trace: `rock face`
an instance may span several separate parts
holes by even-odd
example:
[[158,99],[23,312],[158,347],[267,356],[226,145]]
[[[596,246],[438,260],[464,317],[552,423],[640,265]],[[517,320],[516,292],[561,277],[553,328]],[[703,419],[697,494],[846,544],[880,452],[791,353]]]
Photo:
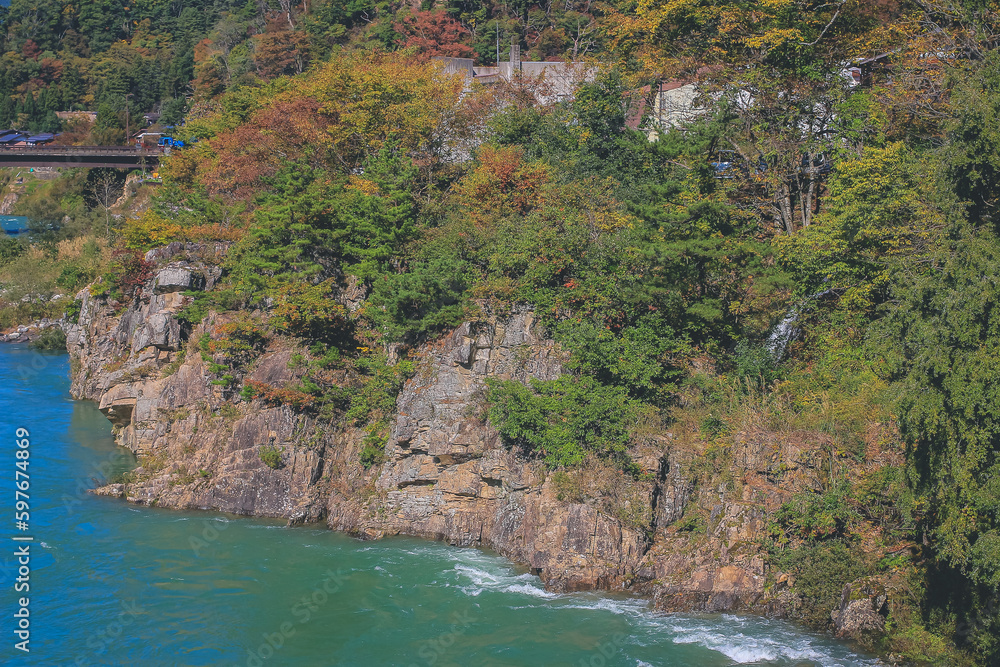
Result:
[[407,385],[398,400],[399,414],[387,448],[388,459],[374,483],[384,495],[385,518],[376,524],[355,525],[331,512],[331,526],[353,530],[406,533],[442,539],[463,546],[486,545],[519,562],[525,563],[557,589],[623,588],[645,550],[645,538],[638,530],[627,528],[588,505],[559,502],[543,468],[508,451],[499,443],[496,433],[474,416],[483,409],[483,378],[492,377],[525,381],[529,378],[554,379],[562,373],[561,355],[552,342],[539,337],[532,313],[526,311],[496,323],[463,324],[453,334],[424,351],[419,372]]
[[833,611],[831,615],[838,638],[864,639],[865,635],[876,636],[884,632],[888,607],[888,595],[885,585],[875,579],[864,579],[847,584],[843,589],[839,608]]
[[[759,543],[767,514],[795,490],[816,483],[815,448],[791,438],[776,441],[763,436],[738,435],[728,476],[696,485],[698,457],[669,433],[655,434],[634,453],[646,475],[636,481],[615,470],[583,470],[571,476],[549,474],[542,464],[506,447],[483,418],[485,379],[554,379],[563,373],[566,358],[526,309],[469,323],[416,351],[416,374],[403,386],[383,465],[366,470],[359,462],[364,432],[259,401],[242,400],[212,373],[211,359],[196,342],[235,315],[212,315],[193,329],[175,317],[190,300],[185,291],[211,288],[221,275],[212,262],[225,248],[175,244],[146,254],[158,269],[134,302],[119,313],[83,292],[79,322],[68,328],[68,346],[74,361],[73,395],[94,400],[113,425],[118,442],[138,454],[141,466],[123,481],[97,491],[139,503],[284,518],[291,523],[325,521],[329,527],[369,539],[394,534],[424,536],[458,545],[488,547],[532,569],[554,590],[627,589],[650,596],[665,610],[783,612],[789,593],[787,584],[769,586],[781,573],[769,572]],[[278,387],[296,379],[290,344],[276,341],[253,362],[244,379]],[[350,283],[341,297],[348,307],[359,300],[359,286]],[[850,619],[858,615],[851,602],[839,613]]]

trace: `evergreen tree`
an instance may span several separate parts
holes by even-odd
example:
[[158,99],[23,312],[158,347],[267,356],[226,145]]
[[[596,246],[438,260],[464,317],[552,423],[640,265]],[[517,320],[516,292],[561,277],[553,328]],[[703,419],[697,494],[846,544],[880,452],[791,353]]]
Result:
[[29,91],[25,98],[21,112],[29,118],[29,121],[34,119],[38,114],[39,112],[35,97],[33,92]]
[[187,110],[187,101],[182,97],[179,98],[169,99],[163,102],[159,122],[163,125],[167,126],[179,124]]
[[61,122],[54,111],[47,111],[39,124],[39,131],[55,133],[59,132],[61,128]]
[[25,98],[18,114],[18,122],[24,126],[20,129],[30,132],[37,132],[37,123],[39,119],[39,110],[36,100],[32,91],[29,91]]
[[4,94],[0,105],[0,129],[10,129],[16,120],[16,105],[13,99],[9,94]]
[[79,103],[85,91],[84,83],[78,67],[71,62],[65,69],[60,80],[60,89],[61,105],[64,110],[72,110],[73,106]]
[[50,84],[43,92],[39,100],[39,111],[43,116],[60,110],[61,104],[61,98],[60,93],[56,84]]
[[419,170],[398,149],[394,143],[387,142],[380,151],[365,163],[364,179],[375,186],[370,193],[360,188],[352,189],[352,194],[343,210],[342,224],[351,231],[342,240],[342,252],[349,263],[344,270],[363,279],[373,279],[383,271],[394,254],[416,235],[415,218],[416,209],[412,193]]

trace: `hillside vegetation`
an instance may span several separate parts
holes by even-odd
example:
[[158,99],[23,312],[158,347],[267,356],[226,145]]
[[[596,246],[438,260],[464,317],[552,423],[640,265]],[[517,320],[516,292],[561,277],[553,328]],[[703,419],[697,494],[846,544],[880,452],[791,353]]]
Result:
[[[112,302],[126,303],[145,277],[142,252],[173,240],[229,242],[221,287],[193,299],[184,317],[197,324],[211,311],[243,311],[203,348],[228,355],[216,380],[249,400],[261,397],[367,428],[364,464],[380,464],[396,393],[413,368],[407,352],[467,320],[529,306],[569,356],[568,375],[541,383],[489,382],[485,410],[506,443],[542,460],[563,477],[595,462],[638,476],[634,444],[671,428],[706,465],[722,471],[734,437],[752,431],[793,434],[822,444],[829,468],[824,487],[798,494],[771,519],[769,553],[814,602],[800,617],[824,629],[844,583],[863,576],[892,577],[909,592],[871,646],[920,663],[1000,663],[1000,313],[1000,229],[996,215],[1000,197],[1000,7],[988,1],[706,2],[379,2],[373,1],[120,3],[14,0],[0,15],[6,29],[0,68],[0,123],[56,130],[54,111],[82,106],[99,112],[89,138],[111,143],[122,139],[126,112],[160,111],[192,145],[163,161],[161,188],[113,221],[73,171],[59,177],[59,218],[24,242],[0,242],[0,278],[15,299],[0,326],[44,314],[21,297],[85,286]],[[512,36],[526,59],[589,58],[599,72],[570,99],[543,105],[527,79],[484,87],[447,74],[431,55],[469,57],[484,65],[506,57]],[[671,80],[699,82],[698,113],[652,140],[627,126],[645,86]],[[242,382],[241,371],[270,335],[300,342],[304,381],[284,388]],[[366,380],[361,394],[347,397],[336,380],[345,371]],[[363,297],[351,310],[340,297],[348,287]],[[24,288],[29,263],[44,274]]]

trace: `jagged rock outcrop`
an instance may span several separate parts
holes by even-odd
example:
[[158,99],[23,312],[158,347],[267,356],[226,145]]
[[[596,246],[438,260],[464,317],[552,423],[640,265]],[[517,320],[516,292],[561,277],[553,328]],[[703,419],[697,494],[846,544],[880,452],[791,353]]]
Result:
[[[484,419],[486,378],[554,379],[564,372],[565,354],[541,332],[530,309],[485,317],[415,351],[416,373],[403,387],[382,465],[366,470],[359,462],[364,432],[265,402],[241,400],[232,388],[219,383],[195,341],[235,316],[214,314],[192,329],[175,317],[191,300],[184,292],[211,288],[221,275],[213,262],[226,248],[173,244],[146,254],[157,268],[135,301],[119,313],[84,290],[79,323],[68,327],[68,345],[74,360],[73,395],[94,400],[113,423],[118,442],[139,455],[140,466],[126,478],[97,491],[139,503],[180,508],[207,508],[239,514],[285,518],[293,523],[323,521],[332,528],[370,539],[392,534],[423,536],[465,546],[487,546],[529,567],[556,590],[627,588],[652,597],[663,610],[756,611],[780,615],[790,604],[789,580],[769,571],[759,543],[768,513],[799,489],[817,485],[817,448],[792,435],[776,439],[767,434],[737,434],[725,474],[698,471],[705,462],[669,432],[651,436],[634,454],[645,474],[636,481],[611,468],[578,471],[568,492],[566,479],[549,473],[542,464],[506,447]],[[277,339],[252,363],[243,379],[279,388],[296,379],[291,344]],[[360,303],[364,288],[351,281],[340,297],[348,308]]]
[[495,431],[482,422],[484,378],[553,379],[561,375],[563,357],[552,341],[540,337],[531,312],[520,312],[499,321],[463,324],[454,333],[423,351],[417,376],[409,382],[398,399],[399,414],[387,448],[388,460],[382,467],[374,487],[385,496],[380,505],[384,517],[374,522],[330,508],[332,527],[371,534],[402,533],[432,537],[465,546],[485,545],[532,568],[556,589],[622,588],[629,579],[646,548],[646,536],[585,504],[560,502],[542,466],[502,447]]
[[[480,421],[485,377],[554,379],[562,373],[563,356],[552,341],[542,337],[529,310],[466,325],[418,353],[418,373],[406,385],[398,400],[399,413],[387,447],[387,461],[380,469],[366,470],[358,463],[363,434],[351,428],[333,427],[284,407],[269,407],[240,400],[213,382],[209,364],[190,342],[226,320],[218,315],[187,332],[175,316],[191,301],[183,292],[213,286],[219,270],[198,258],[206,248],[176,244],[146,255],[158,267],[136,300],[119,314],[84,289],[79,323],[69,327],[68,345],[74,361],[73,395],[94,400],[113,424],[118,442],[139,456],[140,465],[126,480],[100,488],[99,493],[122,496],[133,502],[180,508],[210,508],[239,514],[280,517],[296,522],[326,519],[331,527],[367,537],[395,534],[421,535],[465,546],[486,545],[530,566],[558,589],[625,587],[646,549],[647,536],[586,504],[559,501],[543,466],[503,447],[494,430]],[[294,379],[289,366],[292,351],[278,344],[266,350],[244,378],[277,387]],[[261,447],[280,450],[281,464],[272,468],[261,460]],[[345,293],[345,300],[357,299],[356,285]]]

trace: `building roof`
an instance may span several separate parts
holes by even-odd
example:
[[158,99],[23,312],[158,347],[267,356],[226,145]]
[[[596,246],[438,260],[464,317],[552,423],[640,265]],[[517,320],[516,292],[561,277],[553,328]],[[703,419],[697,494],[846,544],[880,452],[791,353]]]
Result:
[[26,141],[30,143],[42,143],[46,142],[51,141],[58,135],[51,133],[42,133],[32,136],[26,138]]
[[0,144],[6,144],[15,143],[27,139],[27,135],[16,133],[6,136],[0,137]]

